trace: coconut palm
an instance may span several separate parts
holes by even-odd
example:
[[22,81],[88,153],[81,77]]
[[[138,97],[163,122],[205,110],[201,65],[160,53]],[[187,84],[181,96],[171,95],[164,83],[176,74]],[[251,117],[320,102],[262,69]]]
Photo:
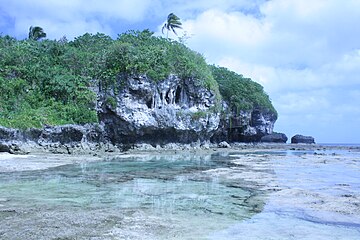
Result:
[[30,26],[29,31],[29,39],[34,40],[36,41],[46,37],[46,34],[42,28],[38,26],[32,27],[34,26]]
[[177,28],[182,28],[182,23],[180,22],[180,18],[175,15],[174,13],[170,13],[167,18],[167,22],[163,25],[162,30],[163,35],[164,33],[164,29],[167,29],[167,37],[168,39],[168,34],[170,30],[176,35],[177,35],[176,31],[174,30]]

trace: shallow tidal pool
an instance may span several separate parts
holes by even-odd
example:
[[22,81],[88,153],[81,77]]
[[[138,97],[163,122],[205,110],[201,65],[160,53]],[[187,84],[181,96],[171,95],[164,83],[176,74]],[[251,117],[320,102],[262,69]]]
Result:
[[83,162],[63,165],[40,170],[0,172],[0,239],[360,239],[360,169],[359,154],[346,152],[336,153],[321,153],[293,151],[226,151],[228,152],[200,153],[190,152],[171,154],[167,152],[161,153],[113,156],[99,161]]

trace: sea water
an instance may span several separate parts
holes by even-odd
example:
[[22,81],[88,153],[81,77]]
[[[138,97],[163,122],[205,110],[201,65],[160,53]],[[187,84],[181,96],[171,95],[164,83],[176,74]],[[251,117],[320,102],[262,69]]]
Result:
[[[65,165],[41,170],[0,173],[0,239],[360,239],[360,218],[357,213],[351,214],[351,200],[355,205],[360,197],[360,187],[358,153],[349,152],[325,153],[318,155],[308,151],[261,151],[233,152],[198,153],[193,152],[172,154],[168,153],[112,157],[100,161]],[[349,205],[337,200],[337,196],[348,196]],[[312,201],[323,201],[323,207],[316,207]],[[332,209],[327,209],[325,204],[335,204]],[[327,160],[328,164],[319,164]]]

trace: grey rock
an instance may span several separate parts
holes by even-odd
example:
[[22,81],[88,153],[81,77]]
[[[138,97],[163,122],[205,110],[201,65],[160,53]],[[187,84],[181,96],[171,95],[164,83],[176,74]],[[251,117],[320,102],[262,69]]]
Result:
[[19,135],[19,131],[15,129],[7,128],[0,126],[0,140],[5,141],[17,140]]
[[201,143],[201,149],[207,150],[214,147],[216,147],[218,146],[213,144],[209,141],[204,141],[206,142]]
[[264,136],[272,133],[277,114],[265,109],[255,109],[237,112],[231,112],[226,102],[222,102],[222,112],[229,113],[221,115],[213,111],[218,103],[214,93],[203,87],[197,85],[195,79],[181,79],[173,74],[163,81],[155,82],[145,76],[120,77],[121,87],[119,83],[118,92],[112,89],[100,92],[98,107],[98,115],[107,135],[113,144],[123,144],[131,145],[135,143],[148,143],[154,145],[163,145],[169,143],[191,143],[199,141],[211,141],[217,143],[222,141],[235,142],[258,142]]
[[315,144],[315,140],[314,137],[310,136],[305,136],[298,134],[294,136],[291,139],[291,143],[295,144],[300,143],[311,144]]
[[165,144],[163,147],[163,149],[168,150],[182,150],[182,148],[181,144],[173,143],[167,143],[169,144]]
[[267,135],[272,134],[275,122],[277,118],[275,114],[270,111],[266,110],[255,109],[251,110],[236,112],[230,111],[228,105],[224,101],[223,106],[223,112],[227,112],[227,114],[223,115],[220,122],[218,129],[214,135],[211,140],[214,142],[226,141],[231,142],[259,142],[263,136]]
[[138,143],[140,144],[135,144],[134,147],[134,149],[142,151],[151,150],[155,150],[155,146],[154,148],[152,145],[144,143]]
[[131,144],[140,142],[163,145],[169,143],[191,143],[200,140],[208,140],[218,128],[220,119],[219,114],[212,111],[216,104],[215,94],[209,90],[196,84],[196,80],[192,79],[181,79],[172,74],[170,77],[159,82],[155,82],[144,76],[129,77],[123,80],[125,84],[119,92],[115,94],[114,91],[109,91],[100,96],[100,100],[98,105],[99,111],[99,118],[104,127],[107,134],[113,143]]
[[260,141],[262,142],[271,143],[286,143],[288,139],[288,137],[283,133],[271,133],[273,134],[266,135],[262,137]]
[[15,154],[24,154],[34,151],[42,151],[60,154],[77,154],[88,153],[92,151],[118,151],[119,149],[108,141],[103,126],[96,124],[88,124],[84,125],[67,125],[51,127],[48,126],[42,129],[37,129],[19,130],[1,127],[0,128],[0,152],[7,152]]
[[10,147],[7,143],[3,142],[0,142],[0,152],[9,152],[10,151]]
[[1,142],[0,143],[0,152],[7,152],[13,154],[26,154],[29,152],[20,147],[21,146],[21,142],[17,141],[3,141]]
[[218,146],[220,148],[231,148],[230,144],[225,141],[223,141],[219,143]]
[[[0,151],[13,152],[28,152],[32,149],[65,154],[88,153],[92,151],[100,151],[111,152],[136,148],[146,148],[150,149],[150,145],[174,149],[207,149],[211,148],[210,141],[215,145],[220,142],[259,142],[263,136],[272,134],[274,124],[276,120],[276,115],[268,110],[255,108],[251,110],[235,112],[229,110],[228,104],[224,101],[220,103],[215,93],[199,84],[197,79],[183,79],[171,74],[168,78],[158,82],[153,81],[145,76],[118,76],[118,85],[108,89],[99,89],[94,92],[98,95],[97,110],[100,124],[72,125],[55,126],[38,129],[19,130],[0,127]],[[14,141],[21,144],[12,145]],[[222,147],[230,147],[228,143]]]

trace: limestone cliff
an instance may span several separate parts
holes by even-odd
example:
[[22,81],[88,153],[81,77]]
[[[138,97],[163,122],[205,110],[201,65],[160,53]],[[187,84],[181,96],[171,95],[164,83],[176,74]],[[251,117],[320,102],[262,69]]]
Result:
[[215,93],[202,86],[197,85],[194,79],[182,79],[172,74],[169,78],[156,83],[145,76],[134,76],[123,79],[121,89],[117,92],[113,89],[100,94],[99,108],[98,112],[100,121],[104,126],[106,132],[112,142],[126,144],[138,143],[163,144],[171,142],[186,143],[197,141],[211,141],[215,142],[226,141],[255,142],[260,140],[262,136],[272,133],[276,116],[272,111],[258,109],[236,112],[230,111],[226,102],[217,98]]
[[[218,129],[212,137],[212,141],[217,142],[223,141],[234,142],[259,142],[262,137],[266,135],[272,134],[275,122],[277,118],[275,114],[271,111],[258,109],[242,111],[238,113],[232,111],[222,116]],[[226,104],[224,109],[227,109]]]
[[220,120],[220,115],[214,111],[218,100],[215,93],[201,86],[197,85],[193,79],[181,79],[174,75],[172,75],[162,81],[156,82],[149,79],[145,76],[134,76],[123,79],[122,85],[120,90],[117,94],[114,89],[101,93],[98,112],[100,122],[104,124],[105,130],[113,143],[122,143],[126,144],[137,143],[165,144],[171,142],[187,143],[199,140],[202,141],[209,140],[218,127]]
[[224,141],[233,142],[258,142],[264,136],[272,133],[277,114],[267,108],[257,108],[236,112],[229,107],[229,103],[221,98],[218,92],[210,90],[198,81],[190,78],[180,78],[174,74],[161,81],[154,81],[143,75],[138,75],[119,78],[117,85],[95,91],[98,96],[97,109],[100,124],[88,124],[84,126],[74,125],[55,126],[51,127],[47,126],[42,129],[14,130],[0,127],[0,152],[26,152],[27,144],[30,149],[39,148],[46,151],[58,153],[86,152],[96,150],[113,151],[114,147],[125,149],[135,144],[147,143],[154,146],[172,143],[212,142],[217,143]]

